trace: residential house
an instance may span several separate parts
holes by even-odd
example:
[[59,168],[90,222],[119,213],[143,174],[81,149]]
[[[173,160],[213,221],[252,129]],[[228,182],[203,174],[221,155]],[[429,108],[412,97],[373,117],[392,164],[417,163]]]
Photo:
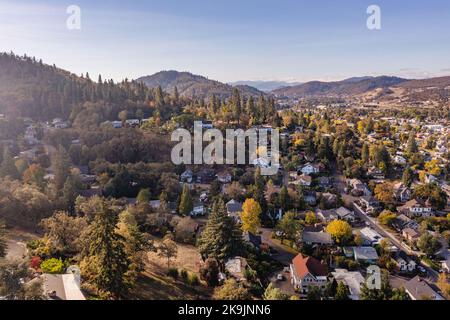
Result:
[[193,172],[190,170],[185,170],[180,176],[180,181],[182,182],[191,183],[193,179]]
[[113,121],[112,123],[112,127],[116,129],[118,129],[122,128],[123,125],[121,121]]
[[423,279],[417,276],[410,280],[405,283],[405,290],[408,294],[412,300],[444,300],[444,298],[439,294]]
[[372,245],[379,244],[380,242],[383,238],[380,234],[373,229],[369,227],[366,227],[360,230],[360,234],[364,242],[372,246]]
[[242,203],[233,199],[226,203],[227,214],[232,217],[238,222],[242,221],[241,220],[240,215],[242,211]]
[[221,172],[216,175],[217,178],[219,182],[224,184],[229,183],[232,181],[232,175],[229,173],[225,171],[226,172]]
[[301,242],[306,244],[309,245],[331,245],[334,243],[330,234],[326,232],[315,232],[303,231],[302,233],[302,237]]
[[332,186],[330,177],[322,176],[317,179],[318,186],[324,189],[327,189],[331,187]]
[[384,180],[385,179],[385,175],[382,170],[374,166],[373,166],[369,168],[367,173],[369,174],[367,175],[374,179],[380,180]]
[[80,289],[76,274],[70,273],[66,274],[43,274],[43,290],[45,294],[49,300],[86,300]]
[[203,204],[198,204],[194,206],[191,212],[190,211],[190,215],[194,217],[201,216],[205,215],[205,206],[204,208]]
[[394,196],[396,200],[402,203],[409,201],[411,198],[411,194],[412,196],[411,190],[407,187],[401,182],[393,185]]
[[379,203],[374,197],[370,196],[363,196],[365,197],[361,197],[360,201],[361,203],[364,207],[365,208],[365,212],[369,214],[373,213],[377,211],[379,207]]
[[197,177],[196,182],[199,183],[206,184],[210,183],[214,180],[216,175],[215,170],[211,169],[201,169],[196,175]]
[[337,201],[338,201],[337,195],[330,193],[326,192],[328,193],[322,193],[321,196],[321,201],[328,207],[334,207],[337,205]]
[[399,214],[394,220],[392,224],[392,226],[396,231],[401,232],[409,223],[413,221],[410,218],[403,214]]
[[353,211],[351,211],[344,207],[339,207],[341,208],[336,209],[336,213],[340,220],[344,220],[348,222],[354,222],[355,220],[355,216]]
[[241,282],[246,280],[245,275],[245,271],[251,269],[249,265],[248,264],[246,259],[242,257],[236,257],[229,259],[225,264],[225,269],[228,274],[234,278],[237,282]]
[[375,263],[378,261],[379,257],[374,247],[353,247],[354,257],[356,261],[371,264],[371,263]]
[[308,190],[303,192],[303,198],[305,202],[306,203],[311,206],[312,206],[316,205],[317,199],[316,192],[314,191],[308,191]]
[[302,175],[299,176],[297,180],[297,183],[293,183],[296,184],[300,184],[302,186],[310,187],[312,183],[312,177],[307,175],[302,174]]
[[244,231],[243,236],[244,241],[252,245],[255,249],[260,250],[262,243],[262,239],[260,235],[256,235],[250,232],[245,232]]
[[322,210],[320,209],[318,210],[317,211],[317,217],[324,222],[328,223],[334,220],[338,220],[338,216],[335,209],[326,210]]
[[306,164],[300,168],[300,171],[305,175],[307,175],[316,174],[320,172],[319,166],[314,164],[308,163]]
[[315,286],[323,290],[324,290],[327,283],[327,267],[315,258],[311,257],[305,257],[300,253],[292,260],[292,264],[290,266],[291,279],[291,283],[294,287],[298,291],[303,294],[307,293],[310,286]]
[[360,290],[361,286],[365,281],[365,280],[361,273],[357,271],[349,271],[345,269],[335,269],[335,272],[332,272],[333,277],[338,283],[341,282],[345,284],[349,291],[349,298],[352,300],[359,300],[361,291]]
[[139,126],[140,122],[140,120],[138,119],[129,119],[125,121],[126,124],[131,127],[135,127]]
[[418,239],[420,237],[420,233],[418,231],[411,228],[406,228],[402,230],[402,236],[410,243],[415,243]]
[[402,156],[400,155],[396,155],[393,159],[394,163],[401,166],[405,166],[407,164],[407,160]]
[[347,182],[348,186],[352,188],[352,192],[351,190],[352,195],[357,196],[371,196],[372,194],[365,183],[364,183],[358,179],[348,179]]
[[431,206],[427,203],[417,199],[413,199],[408,201],[402,206],[397,208],[397,211],[406,215],[411,218],[416,217],[429,217],[433,215],[433,212]]
[[427,174],[429,173],[425,174],[424,181],[427,184],[433,183],[437,183],[438,182],[438,178],[431,174]]
[[415,271],[417,266],[417,263],[411,258],[402,251],[400,251],[395,259],[398,266],[400,272],[405,272],[410,273]]

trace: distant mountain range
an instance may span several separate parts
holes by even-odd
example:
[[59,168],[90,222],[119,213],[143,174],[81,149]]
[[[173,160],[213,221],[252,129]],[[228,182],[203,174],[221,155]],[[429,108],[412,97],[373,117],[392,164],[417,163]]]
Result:
[[401,78],[384,76],[378,77],[358,77],[346,79],[341,81],[331,82],[312,81],[300,85],[288,87],[284,87],[273,91],[277,96],[296,97],[345,96],[362,94],[378,88],[388,88],[409,80]]
[[344,98],[353,97],[362,98],[367,101],[385,101],[420,102],[431,100],[433,101],[448,102],[450,99],[450,76],[416,80],[412,80],[395,77],[385,76],[377,77],[356,77],[334,82],[326,82],[314,81],[295,86],[281,88],[270,92],[278,97],[291,98],[312,98],[335,97]]
[[256,88],[261,91],[268,92],[284,87],[296,86],[301,84],[303,83],[297,82],[275,81],[238,81],[236,82],[232,82],[228,84],[235,86],[244,85],[250,86]]
[[187,72],[169,71],[162,71],[150,76],[143,77],[136,79],[150,87],[161,86],[164,91],[172,93],[176,85],[180,95],[188,97],[209,97],[213,94],[221,98],[229,98],[234,88],[238,88],[243,96],[273,95],[280,98],[296,99],[301,98],[347,98],[355,97],[367,100],[386,100],[421,101],[432,100],[447,101],[450,90],[450,77],[444,77],[414,80],[390,76],[368,76],[354,77],[339,81],[326,82],[322,81],[312,81],[304,83],[293,83],[278,81],[239,81],[226,84]]
[[253,87],[244,84],[236,85],[232,85],[209,79],[203,76],[197,75],[187,72],[180,72],[172,70],[170,71],[162,71],[149,76],[145,76],[135,80],[141,82],[151,88],[159,86],[165,91],[169,93],[173,93],[176,86],[180,96],[191,97],[201,97],[206,98],[212,96],[213,94],[221,98],[226,98],[230,97],[234,88],[238,88],[242,95],[247,96],[255,96],[265,95],[265,93]]

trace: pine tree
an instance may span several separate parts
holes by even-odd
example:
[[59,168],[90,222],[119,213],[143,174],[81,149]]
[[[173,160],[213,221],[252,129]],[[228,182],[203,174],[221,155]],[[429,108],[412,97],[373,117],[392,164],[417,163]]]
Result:
[[418,149],[415,137],[415,133],[416,132],[412,131],[409,136],[407,144],[407,148],[406,150],[409,156],[410,156],[415,153],[418,152]]
[[234,255],[239,254],[242,248],[242,233],[233,219],[227,215],[225,205],[222,199],[219,199],[214,202],[212,211],[208,218],[207,224],[198,241],[198,248],[200,253],[204,259],[210,258],[214,258],[223,265],[226,259]]
[[116,225],[118,221],[117,214],[110,209],[104,200],[100,209],[96,214],[95,218],[91,226],[90,242],[89,253],[91,257],[95,257],[97,263],[95,268],[98,272],[94,278],[95,283],[99,289],[110,293],[118,297],[127,290],[127,285],[124,277],[129,267],[129,261],[126,255],[124,245],[124,241],[123,237],[116,233]]
[[183,185],[182,193],[180,199],[179,209],[179,213],[184,215],[188,215],[192,212],[193,208],[193,204],[189,188],[187,184]]
[[73,213],[75,208],[74,208],[76,197],[77,199],[78,193],[78,192],[76,184],[74,179],[70,174],[67,178],[62,190],[63,201],[66,208],[70,213]]
[[0,221],[0,258],[5,257],[7,252],[6,233],[6,227],[5,223],[1,220]]
[[369,154],[369,147],[367,143],[364,143],[362,149],[361,154],[361,158],[364,164],[367,164],[369,160],[370,155]]
[[0,177],[4,177],[8,176],[13,179],[19,179],[20,175],[15,165],[14,159],[11,154],[8,148],[5,148],[3,156],[3,160],[0,167]]
[[58,151],[54,159],[54,164],[53,164],[55,175],[55,186],[58,192],[60,192],[64,186],[65,183],[70,174],[70,159],[68,154],[64,148],[64,147],[60,146]]
[[410,167],[407,167],[404,171],[402,175],[402,180],[403,184],[407,187],[410,187],[414,179],[413,173]]

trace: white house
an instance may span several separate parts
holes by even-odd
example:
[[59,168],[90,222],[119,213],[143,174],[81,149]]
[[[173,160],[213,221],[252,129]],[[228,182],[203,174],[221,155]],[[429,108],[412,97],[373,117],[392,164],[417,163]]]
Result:
[[345,284],[349,290],[349,298],[352,300],[359,300],[360,294],[360,289],[362,284],[365,280],[361,273],[357,271],[349,271],[345,269],[335,269],[335,272],[332,272],[333,277],[337,282],[341,282]]
[[320,290],[324,290],[328,281],[327,276],[327,270],[326,266],[316,259],[312,257],[305,257],[300,253],[292,260],[292,264],[290,266],[291,279],[291,283],[297,291],[298,290],[301,294],[306,294],[310,286],[317,286]]
[[402,251],[400,251],[396,259],[396,262],[401,272],[412,272],[416,270],[417,264],[414,260],[409,257]]
[[415,199],[414,199],[407,202],[402,206],[397,208],[397,211],[402,213],[410,217],[429,217],[433,215],[432,208],[427,204]]
[[302,167],[300,171],[305,175],[309,175],[317,173],[319,173],[319,168],[316,166],[310,163],[307,163]]

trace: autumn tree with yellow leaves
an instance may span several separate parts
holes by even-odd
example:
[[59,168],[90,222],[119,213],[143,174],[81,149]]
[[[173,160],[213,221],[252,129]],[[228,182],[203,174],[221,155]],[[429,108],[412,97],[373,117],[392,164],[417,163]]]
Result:
[[253,233],[257,233],[258,229],[261,224],[260,219],[260,215],[262,211],[260,206],[258,202],[251,198],[248,198],[244,203],[242,209],[242,213],[241,217],[242,221],[242,227],[243,231],[245,231]]
[[352,229],[350,225],[345,221],[341,220],[334,220],[327,226],[326,231],[331,234],[331,235],[335,241],[339,244],[343,244],[349,240],[352,236]]

